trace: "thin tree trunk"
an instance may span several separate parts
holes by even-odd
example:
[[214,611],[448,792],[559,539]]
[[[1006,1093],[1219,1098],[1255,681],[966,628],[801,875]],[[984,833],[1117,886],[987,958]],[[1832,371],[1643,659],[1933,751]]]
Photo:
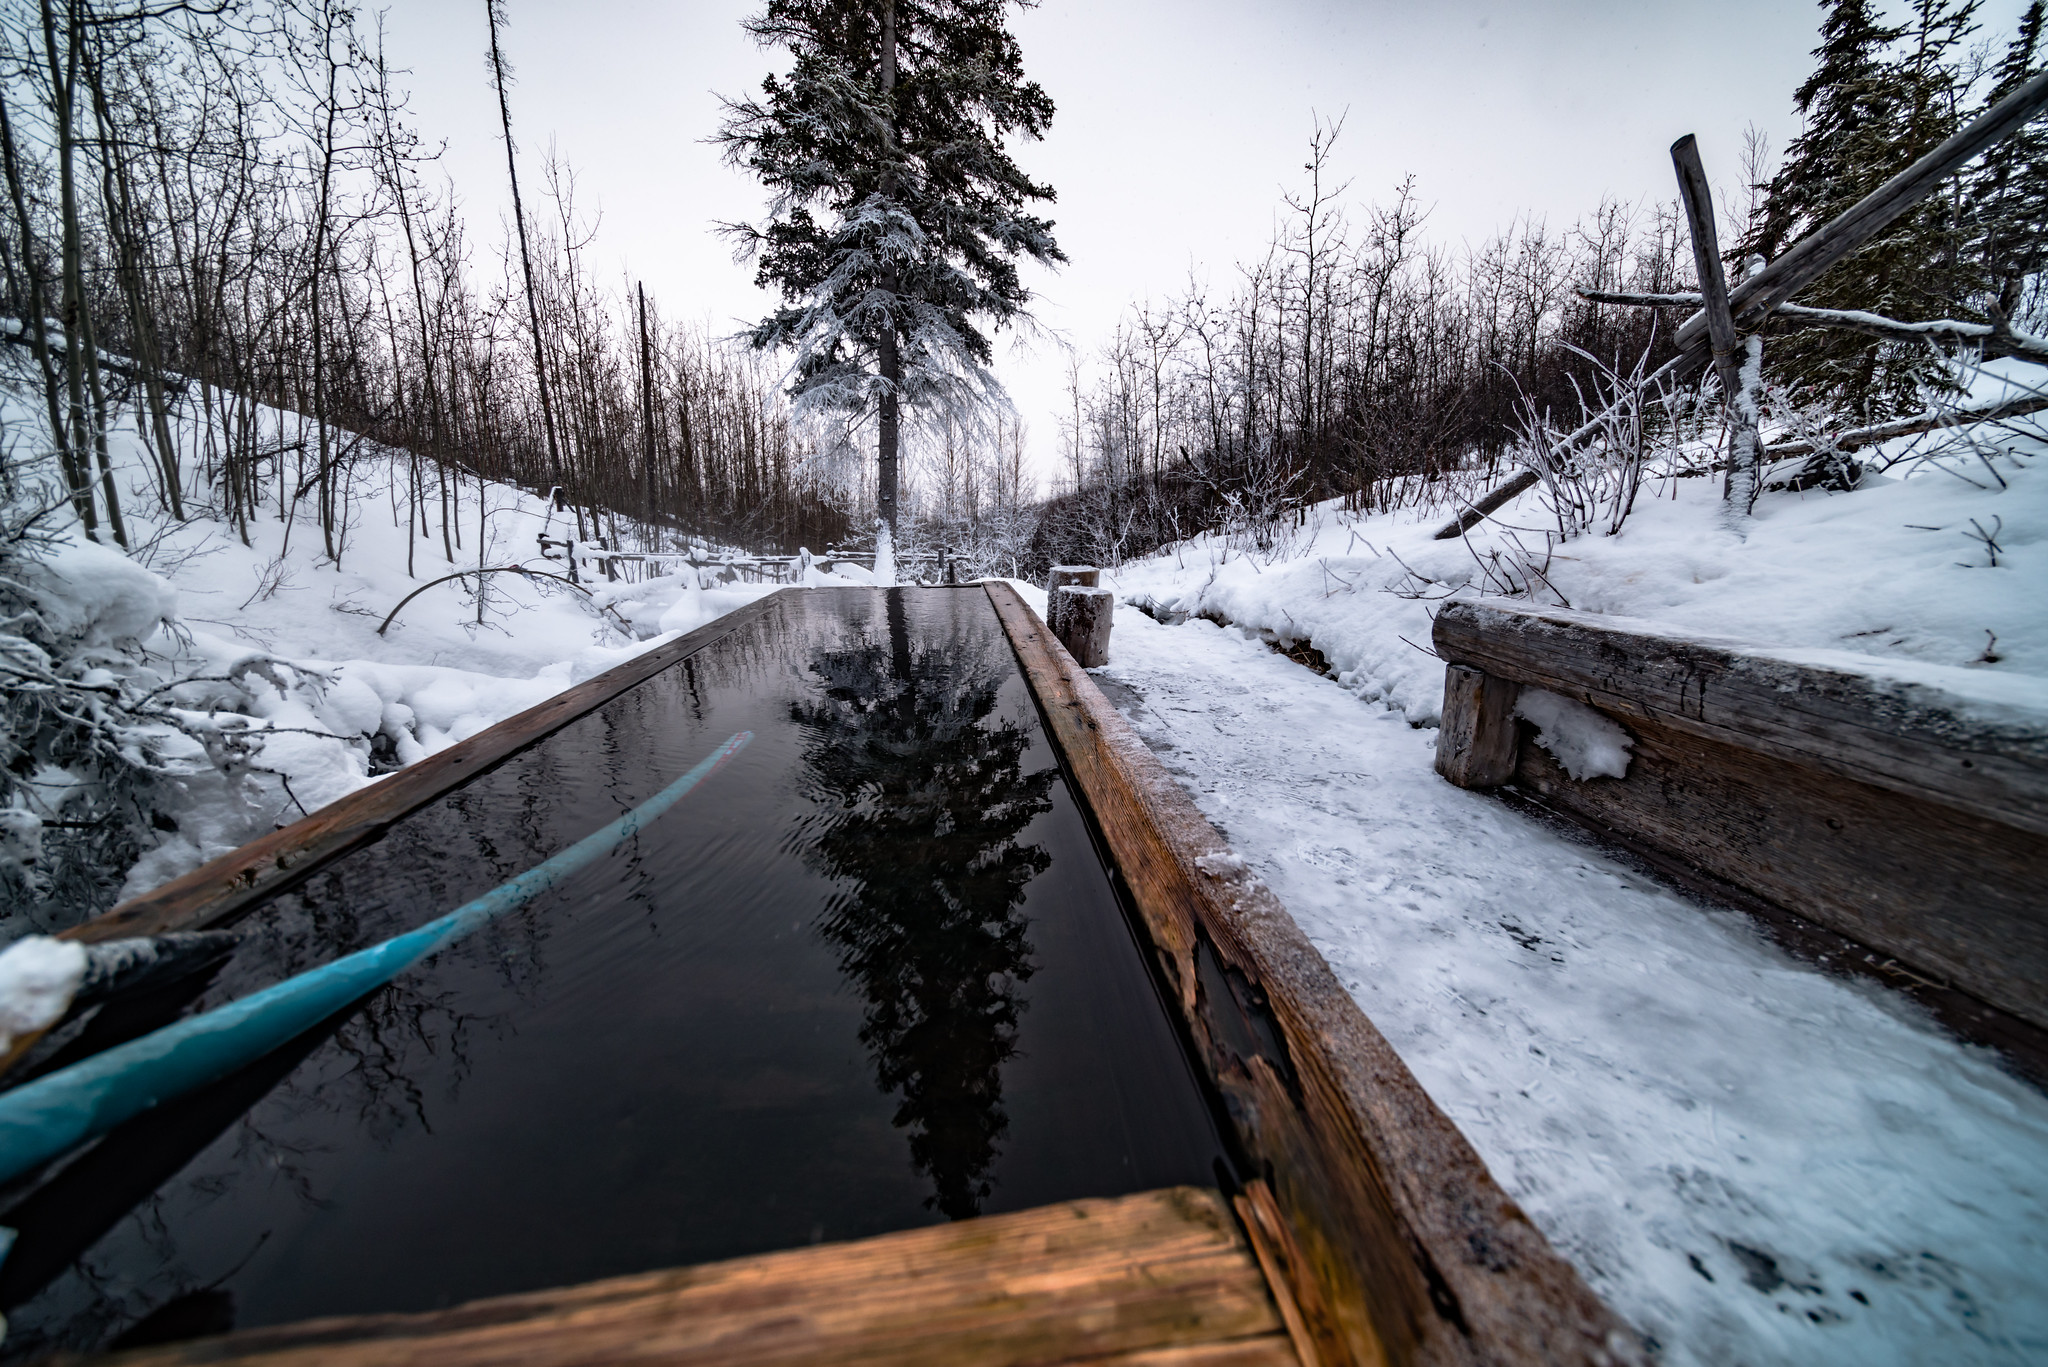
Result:
[[[898,340],[893,314],[884,324],[879,346],[879,371],[884,384],[878,420],[879,451],[878,460],[877,508],[880,518],[888,526],[892,543],[897,526],[899,429],[898,390],[901,374]],[[884,0],[882,14],[881,84],[884,97],[891,107],[890,127],[885,136],[884,149],[885,163],[881,179],[882,195],[892,196],[896,184],[892,166],[894,151],[893,93],[897,78],[897,34],[895,0]],[[900,282],[893,263],[884,268],[881,284],[885,293],[893,298]]]
[[0,88],[0,143],[11,200],[19,230],[30,315],[27,333],[44,391],[53,444],[77,515],[88,533],[96,529],[96,516],[87,478],[78,468],[75,451],[68,438],[63,388],[48,344],[47,327],[48,308],[43,292],[32,223],[28,212],[4,90]]
[[336,98],[339,70],[331,51],[333,16],[331,10],[323,14],[322,57],[328,67],[314,236],[309,266],[313,395],[312,405],[317,447],[316,483],[324,550],[330,562],[339,565],[334,516],[331,453],[327,419],[326,364],[321,275],[329,234],[332,174],[335,151]]
[[[89,504],[91,475],[86,450],[94,445],[91,418],[87,407],[86,376],[90,372],[97,388],[97,353],[90,347],[76,188],[74,109],[78,61],[78,26],[75,0],[66,9],[67,54],[59,59],[56,16],[50,0],[42,0],[41,16],[53,98],[53,114],[58,144],[62,241],[61,266],[63,275],[62,318],[65,332],[64,367],[68,406],[68,440],[73,456],[73,466]],[[127,545],[111,473],[105,467],[102,432],[100,441],[104,496],[108,499],[108,523],[118,544]],[[95,529],[89,513],[85,521],[89,532]]]
[[643,516],[651,524],[655,511],[656,479],[656,462],[651,353],[649,341],[644,283],[636,284],[639,308],[639,328],[645,495]]
[[150,422],[148,445],[153,446],[168,512],[178,521],[185,521],[177,450],[171,436],[161,374],[161,353],[144,283],[134,203],[126,158],[117,150],[114,120],[97,64],[88,53],[85,68],[101,144],[103,205],[118,254],[118,272],[129,306],[136,360]]
[[506,77],[498,38],[499,0],[486,0],[492,70],[500,109],[521,259],[527,307],[534,351],[535,371],[552,480],[558,485],[563,482],[562,462],[557,439],[539,318],[525,218],[517,175],[515,149],[510,128],[509,107],[505,84]]

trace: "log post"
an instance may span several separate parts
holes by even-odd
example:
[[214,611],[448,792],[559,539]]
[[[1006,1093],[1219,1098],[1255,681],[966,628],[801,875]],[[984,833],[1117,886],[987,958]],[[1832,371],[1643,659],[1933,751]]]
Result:
[[1513,711],[1520,685],[1464,665],[1452,664],[1446,668],[1445,691],[1435,762],[1436,770],[1450,782],[1464,788],[1492,788],[1508,782],[1514,775],[1517,756],[1517,731]]
[[1059,592],[1062,587],[1073,585],[1095,588],[1099,582],[1099,571],[1097,567],[1082,565],[1057,565],[1050,568],[1047,589],[1048,594],[1046,619],[1048,627],[1056,637],[1062,639],[1061,618],[1065,605]]
[[1113,616],[1114,596],[1110,589],[1068,584],[1055,589],[1050,596],[1054,603],[1052,628],[1055,635],[1082,668],[1094,668],[1108,663],[1108,646]]

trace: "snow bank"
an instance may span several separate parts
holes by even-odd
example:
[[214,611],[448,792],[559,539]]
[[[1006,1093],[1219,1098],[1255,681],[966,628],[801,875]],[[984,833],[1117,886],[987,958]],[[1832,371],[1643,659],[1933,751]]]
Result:
[[81,944],[40,936],[31,936],[18,940],[0,952],[0,1054],[11,1048],[16,1039],[48,1028],[63,1016],[85,975],[88,955]]
[[[154,845],[128,871],[119,895],[130,898],[320,807],[776,588],[775,584],[696,587],[693,574],[575,587],[547,579],[507,574],[463,577],[425,589],[380,634],[378,626],[416,587],[466,568],[521,563],[558,575],[564,566],[538,558],[539,538],[575,534],[573,525],[545,499],[506,485],[453,480],[445,548],[438,525],[431,540],[409,536],[402,497],[408,462],[392,453],[362,453],[351,467],[347,539],[339,567],[325,558],[317,527],[279,523],[273,505],[249,522],[247,540],[207,513],[198,490],[187,496],[195,516],[177,524],[155,511],[145,450],[129,422],[108,434],[134,556],[70,532],[32,568],[30,588],[51,631],[80,651],[123,649],[165,678],[197,678],[166,695],[201,732],[225,724],[245,756],[222,767],[206,747],[167,726],[151,737],[164,756],[159,815],[176,829],[149,832]],[[0,809],[0,860],[24,867],[38,859],[45,813]],[[259,421],[286,445],[307,434],[298,416],[265,409]],[[0,422],[28,432],[42,419],[14,397],[0,395]],[[54,812],[72,779],[56,771],[39,777]],[[201,446],[192,412],[180,417],[187,451]]]
[[[2005,438],[2015,454],[1997,459],[1998,484],[1974,454],[1963,453],[1867,480],[1854,493],[1768,492],[1740,539],[1721,524],[1718,480],[1698,477],[1647,484],[1633,516],[1618,535],[1583,537],[1558,546],[1543,569],[1547,602],[1642,621],[1656,629],[1732,638],[1790,658],[1822,664],[1830,651],[1906,680],[1920,679],[1962,696],[2048,704],[2048,459],[2048,441]],[[1270,643],[1312,645],[1357,696],[1398,709],[1414,725],[1439,720],[1443,667],[1428,651],[1433,605],[1447,596],[1491,593],[1490,557],[1516,555],[1510,533],[1541,562],[1547,515],[1538,489],[1510,504],[1466,541],[1434,541],[1442,511],[1351,518],[1332,503],[1312,510],[1307,527],[1275,555],[1246,554],[1212,536],[1195,539],[1105,575],[1121,599],[1169,617],[1206,615],[1251,630]]]

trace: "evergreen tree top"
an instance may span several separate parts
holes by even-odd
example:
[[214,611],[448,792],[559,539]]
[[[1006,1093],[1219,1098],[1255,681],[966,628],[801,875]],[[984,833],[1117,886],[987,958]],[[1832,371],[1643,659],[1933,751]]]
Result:
[[899,230],[898,289],[944,309],[975,359],[986,365],[991,350],[973,315],[1001,323],[1018,315],[1029,301],[1015,261],[1022,254],[1049,264],[1065,261],[1048,220],[1026,211],[1033,201],[1053,201],[1053,188],[1029,177],[1007,151],[1009,138],[1042,138],[1055,110],[1043,88],[1023,76],[1021,48],[1004,23],[1010,0],[896,0],[896,63],[894,89],[882,89],[882,5],[851,0],[773,0],[745,26],[759,42],[789,50],[794,60],[788,75],[766,77],[759,100],[730,101],[720,138],[729,161],[746,169],[776,192],[765,227],[736,226],[742,251],[758,254],[757,281],[792,304],[880,282],[867,278],[837,282],[850,243],[842,229],[867,225],[867,239]]
[[1021,48],[1005,24],[1012,3],[1026,8],[1033,0],[771,0],[744,26],[759,43],[789,52],[789,72],[764,78],[760,98],[728,101],[718,138],[728,163],[746,169],[773,192],[764,223],[725,225],[744,258],[757,260],[757,284],[778,292],[783,304],[747,332],[752,346],[793,351],[790,391],[798,411],[879,420],[878,509],[894,525],[899,408],[973,432],[1009,404],[993,374],[990,330],[1029,316],[1019,257],[1050,265],[1065,262],[1050,220],[1030,211],[1055,193],[1016,165],[1007,144],[1043,136],[1055,111],[1051,98],[1023,74]]

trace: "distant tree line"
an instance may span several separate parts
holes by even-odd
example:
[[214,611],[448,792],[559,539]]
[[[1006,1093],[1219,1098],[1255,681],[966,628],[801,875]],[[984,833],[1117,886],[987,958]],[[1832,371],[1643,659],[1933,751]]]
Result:
[[1641,215],[1613,202],[1564,231],[1525,217],[1472,251],[1457,252],[1431,241],[1412,178],[1387,201],[1353,210],[1329,172],[1338,126],[1325,123],[1312,137],[1306,188],[1285,198],[1286,212],[1267,250],[1220,290],[1195,282],[1177,298],[1134,306],[1090,367],[1072,366],[1062,436],[1064,489],[1048,503],[1033,561],[1119,559],[1236,519],[1255,526],[1309,502],[1342,496],[1354,510],[1375,511],[1422,498],[1448,475],[1497,462],[1525,410],[1573,412],[1597,360],[1624,372],[1667,359],[1681,309],[1619,312],[1580,300],[1573,285],[1669,292],[1691,283],[1683,226],[1668,206]]
[[[1292,195],[1269,247],[1220,288],[1194,282],[1178,297],[1135,305],[1097,355],[1074,362],[1062,424],[1063,486],[1045,507],[1028,561],[1120,560],[1215,526],[1265,527],[1310,502],[1340,496],[1357,511],[1440,501],[1491,472],[1533,418],[1574,425],[1608,369],[1624,377],[1665,363],[1687,309],[1617,309],[1585,301],[1577,287],[1665,294],[1697,289],[1688,238],[1674,202],[1607,203],[1564,230],[1526,216],[1479,246],[1458,252],[1431,241],[1412,178],[1384,201],[1356,208],[1330,179],[1336,124],[1320,124],[1311,141],[1306,186]],[[2030,4],[2009,40],[1978,36],[1975,0],[1916,0],[1904,22],[1886,25],[1870,0],[1826,0],[1816,72],[1794,96],[1805,127],[1775,171],[1759,134],[1740,149],[1740,181],[1722,204],[1731,275],[1778,254],[1908,165],[2041,69],[2042,1]],[[1866,249],[1842,262],[1798,297],[1802,304],[1876,311],[1905,321],[1945,317],[2038,329],[2048,317],[2048,133],[2038,123],[1984,156]],[[1951,375],[1931,350],[1838,330],[1766,331],[1765,378],[1807,406],[1836,413],[1846,426],[1918,410]]]
[[[0,143],[7,185],[0,217],[0,320],[69,492],[84,525],[125,545],[120,491],[109,467],[106,434],[124,405],[134,404],[161,506],[177,517],[204,510],[247,532],[255,518],[285,515],[312,528],[339,563],[368,489],[361,469],[378,446],[406,451],[403,503],[419,541],[454,558],[466,531],[453,523],[453,484],[483,478],[553,491],[581,537],[616,535],[616,517],[765,550],[828,543],[844,534],[851,497],[843,471],[791,424],[772,369],[688,326],[666,321],[638,289],[601,280],[588,262],[592,228],[577,211],[571,169],[549,157],[509,239],[477,260],[450,185],[431,186],[432,164],[384,58],[382,35],[340,0],[241,0],[143,7],[92,0],[32,0],[0,14]],[[299,429],[259,419],[264,404],[308,418]]]

